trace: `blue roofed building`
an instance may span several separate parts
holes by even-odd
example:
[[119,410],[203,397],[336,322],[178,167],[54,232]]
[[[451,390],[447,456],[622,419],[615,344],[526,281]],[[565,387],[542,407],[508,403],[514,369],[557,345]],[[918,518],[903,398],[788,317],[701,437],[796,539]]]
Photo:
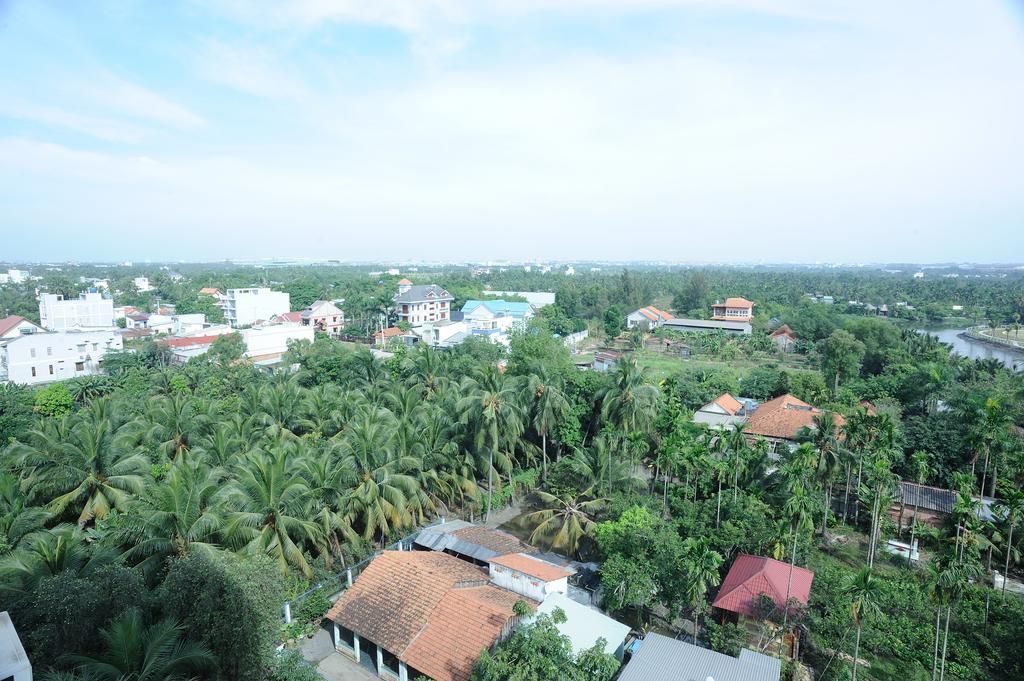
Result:
[[465,303],[462,309],[463,319],[467,325],[470,334],[485,336],[493,342],[507,345],[509,341],[509,333],[517,328],[522,328],[534,314],[535,310],[531,304],[526,302],[512,302],[498,299],[496,300],[470,300]]

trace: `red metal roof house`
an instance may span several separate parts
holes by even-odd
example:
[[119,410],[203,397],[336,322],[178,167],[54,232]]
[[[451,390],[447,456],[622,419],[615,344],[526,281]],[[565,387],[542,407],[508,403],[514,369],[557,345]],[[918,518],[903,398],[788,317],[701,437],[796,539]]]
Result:
[[[757,617],[756,604],[762,593],[769,596],[779,608],[785,607],[790,568],[790,564],[769,558],[744,554],[740,554],[733,563],[713,603],[713,607],[750,617]],[[792,567],[792,583],[789,590],[789,597],[804,605],[808,603],[814,573],[802,567]]]

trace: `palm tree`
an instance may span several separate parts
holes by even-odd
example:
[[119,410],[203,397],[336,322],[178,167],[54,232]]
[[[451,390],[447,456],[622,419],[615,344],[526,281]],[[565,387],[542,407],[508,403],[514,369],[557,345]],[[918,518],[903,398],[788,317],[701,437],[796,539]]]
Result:
[[[913,465],[915,474],[915,481],[918,485],[922,485],[927,477],[928,469],[927,453],[923,451],[917,451],[912,456]],[[918,508],[917,497],[915,494],[914,510],[911,525],[911,534],[910,543],[908,551],[908,567],[912,566],[912,557],[917,525]]]
[[193,549],[209,550],[216,546],[215,535],[222,525],[222,516],[214,501],[220,490],[220,480],[211,470],[195,464],[180,462],[173,467],[159,485],[155,486],[139,503],[138,515],[141,519],[141,541],[126,553],[128,557],[143,557],[143,569],[156,570],[168,556],[184,557]]
[[20,482],[15,476],[0,472],[0,536],[7,541],[7,550],[15,550],[21,541],[32,533],[42,529],[52,516],[45,508],[29,505],[28,500],[20,489]]
[[[500,456],[501,435],[509,442],[523,433],[523,413],[518,400],[517,380],[499,373],[496,368],[491,367],[478,373],[476,377],[466,380],[463,389],[465,396],[457,403],[457,411],[462,414],[462,422],[470,427],[477,451],[486,449],[488,456],[487,468],[488,490],[486,519],[490,518],[494,485],[495,458]],[[507,458],[503,461],[499,459],[499,464],[511,474],[511,461]]]
[[1005,516],[1008,535],[1005,550],[1006,554],[1001,595],[1005,599],[1006,586],[1010,561],[1013,550],[1013,532],[1024,513],[1024,491],[1008,486],[1002,491],[1003,499],[999,502],[998,507]]
[[564,492],[557,495],[541,491],[536,491],[536,496],[545,508],[526,515],[524,521],[536,525],[530,537],[531,542],[540,543],[552,549],[562,551],[570,555],[578,556],[581,543],[585,537],[591,536],[596,525],[592,517],[605,506],[606,499],[593,497],[593,488],[578,493]]
[[100,635],[106,649],[104,653],[93,655],[68,655],[66,661],[74,665],[76,670],[97,681],[181,681],[198,678],[198,673],[214,670],[216,659],[204,646],[186,639],[184,627],[171,620],[163,620],[147,626],[138,610],[130,609],[113,621],[108,629],[102,630]]
[[749,447],[746,436],[744,432],[746,425],[745,423],[738,423],[733,426],[733,430],[724,436],[726,440],[726,446],[732,454],[733,460],[733,502],[737,501],[737,492],[739,484],[739,479],[744,462],[744,455],[749,451]]
[[821,536],[826,538],[827,530],[827,521],[831,506],[832,489],[833,479],[839,464],[839,447],[840,440],[835,418],[832,413],[825,411],[813,417],[813,426],[801,433],[800,439],[811,442],[817,455],[815,470],[816,476],[825,494],[821,531]]
[[878,581],[872,574],[870,567],[864,567],[854,575],[844,589],[844,593],[850,600],[851,613],[857,630],[854,653],[852,678],[856,681],[859,664],[859,647],[864,617],[882,612],[879,606],[882,590]]
[[16,444],[12,449],[18,467],[26,472],[21,486],[31,490],[33,497],[46,499],[48,511],[58,516],[71,506],[79,506],[78,525],[83,526],[94,518],[103,518],[114,508],[122,510],[130,503],[132,496],[141,494],[145,486],[144,473],[149,469],[148,461],[139,453],[128,450],[123,426],[117,430],[111,421],[87,412],[67,431],[49,429],[30,431],[28,445]]
[[939,675],[939,681],[944,681],[945,665],[947,652],[949,624],[953,605],[959,601],[966,591],[969,581],[980,576],[981,572],[980,566],[973,562],[950,561],[944,565],[939,575],[939,586],[944,593],[943,601],[946,607],[946,612]]
[[226,507],[237,509],[229,514],[224,533],[226,543],[234,548],[266,554],[274,559],[283,574],[291,564],[308,577],[312,576],[312,570],[302,551],[301,544],[306,543],[323,546],[324,542],[319,527],[314,523],[302,517],[310,499],[310,489],[305,480],[298,474],[296,466],[287,464],[294,450],[279,444],[272,451],[256,451],[238,468],[232,485],[227,489],[224,500]]
[[702,606],[706,606],[708,587],[717,586],[721,583],[720,569],[724,559],[720,554],[710,548],[710,542],[709,538],[697,539],[690,537],[683,542],[683,561],[689,580],[686,585],[685,592],[688,600],[694,611],[694,644],[698,641],[700,620],[699,616]]
[[368,540],[390,536],[394,530],[411,525],[423,518],[432,505],[417,481],[417,473],[422,467],[422,460],[414,454],[399,451],[396,446],[394,418],[385,410],[367,408],[349,428],[339,444],[342,465],[354,483],[344,499],[343,511],[350,523],[363,527],[362,536]]
[[542,367],[538,372],[529,376],[527,380],[527,394],[533,398],[530,406],[531,422],[536,433],[542,438],[543,480],[547,478],[548,461],[547,452],[547,436],[550,431],[565,414],[569,408],[569,404],[558,383],[548,376],[547,372]]
[[599,489],[603,486],[608,496],[615,491],[639,491],[645,487],[645,482],[625,457],[611,455],[618,443],[606,434],[600,434],[592,440],[591,447],[579,448],[566,461],[566,465],[578,478]]
[[63,573],[69,573],[79,577],[87,577],[118,560],[118,553],[110,547],[86,544],[84,533],[76,526],[60,525],[52,529],[40,531],[27,536],[17,550],[5,557],[0,564],[0,594],[8,592],[25,594],[32,589],[43,579]]
[[173,458],[177,458],[187,453],[203,433],[206,426],[215,421],[211,403],[194,398],[177,394],[166,397],[152,399],[143,417],[137,423],[139,444],[155,443],[162,453]]
[[784,615],[782,629],[784,635],[788,618],[793,571],[795,567],[796,550],[799,534],[813,528],[812,519],[812,499],[805,491],[802,485],[797,484],[783,506],[783,513],[790,518],[790,530],[792,538],[792,551],[787,581],[786,604],[784,608]]
[[657,387],[646,383],[644,372],[639,369],[635,357],[620,361],[611,384],[598,392],[595,398],[601,405],[601,416],[624,433],[646,430],[653,420],[656,411],[659,394]]

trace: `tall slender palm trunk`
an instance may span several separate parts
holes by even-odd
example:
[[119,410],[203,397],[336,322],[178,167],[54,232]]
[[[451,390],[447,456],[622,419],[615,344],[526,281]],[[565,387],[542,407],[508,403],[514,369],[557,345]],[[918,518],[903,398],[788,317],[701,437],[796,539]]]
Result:
[[783,641],[785,640],[786,629],[788,620],[788,614],[791,591],[792,578],[795,565],[795,557],[797,545],[797,532],[795,528],[793,531],[793,542],[790,565],[787,582],[786,602],[785,602],[781,636]]
[[722,486],[722,478],[721,471],[719,471],[718,478],[718,491],[717,498],[716,521],[716,530],[720,525],[720,512],[721,508]]
[[912,558],[916,528],[916,521],[918,513],[918,504],[914,504],[914,511],[912,521],[910,542],[908,550],[908,567],[912,567]]
[[944,677],[948,640],[948,634],[951,611],[951,605],[947,605],[945,624],[942,649],[942,653],[940,670],[939,681],[944,681]]
[[849,492],[852,481],[852,467],[848,462],[846,465],[846,485],[844,494],[843,509],[843,523],[846,524],[848,517],[848,510]]
[[1001,591],[1001,599],[1005,601],[1006,586],[1008,578],[1008,573],[1011,551],[1012,553],[1012,540],[1014,525],[1012,515],[1009,529],[1003,577],[1003,583]]
[[933,650],[933,658],[932,681],[935,681],[938,671],[939,642],[941,625],[941,607],[936,607],[936,613],[935,630]]
[[855,649],[853,663],[852,680],[856,681],[857,678],[859,654],[859,645],[861,637],[861,633],[862,627],[858,624],[855,642]]
[[543,479],[546,480],[548,473],[548,461],[546,447],[546,430],[541,432],[542,438],[542,447],[543,469]]

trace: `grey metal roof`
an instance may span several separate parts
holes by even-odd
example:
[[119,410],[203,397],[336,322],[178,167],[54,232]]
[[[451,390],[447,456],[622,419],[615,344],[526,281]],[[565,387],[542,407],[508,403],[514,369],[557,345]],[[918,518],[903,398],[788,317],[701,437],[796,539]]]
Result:
[[781,669],[780,660],[749,650],[743,650],[738,658],[732,657],[654,633],[649,633],[623,669],[618,681],[705,681],[710,678],[716,681],[779,681]]
[[663,325],[668,328],[718,329],[746,332],[751,331],[751,326],[748,322],[709,320],[704,320],[680,318],[673,318],[664,322]]
[[406,303],[436,300],[454,300],[454,296],[444,289],[439,286],[431,284],[432,285],[414,285],[404,292],[396,295],[394,301],[398,303]]
[[950,514],[956,501],[956,495],[953,491],[921,485],[903,480],[900,484],[901,497],[904,504],[908,506],[916,506],[921,509]]

